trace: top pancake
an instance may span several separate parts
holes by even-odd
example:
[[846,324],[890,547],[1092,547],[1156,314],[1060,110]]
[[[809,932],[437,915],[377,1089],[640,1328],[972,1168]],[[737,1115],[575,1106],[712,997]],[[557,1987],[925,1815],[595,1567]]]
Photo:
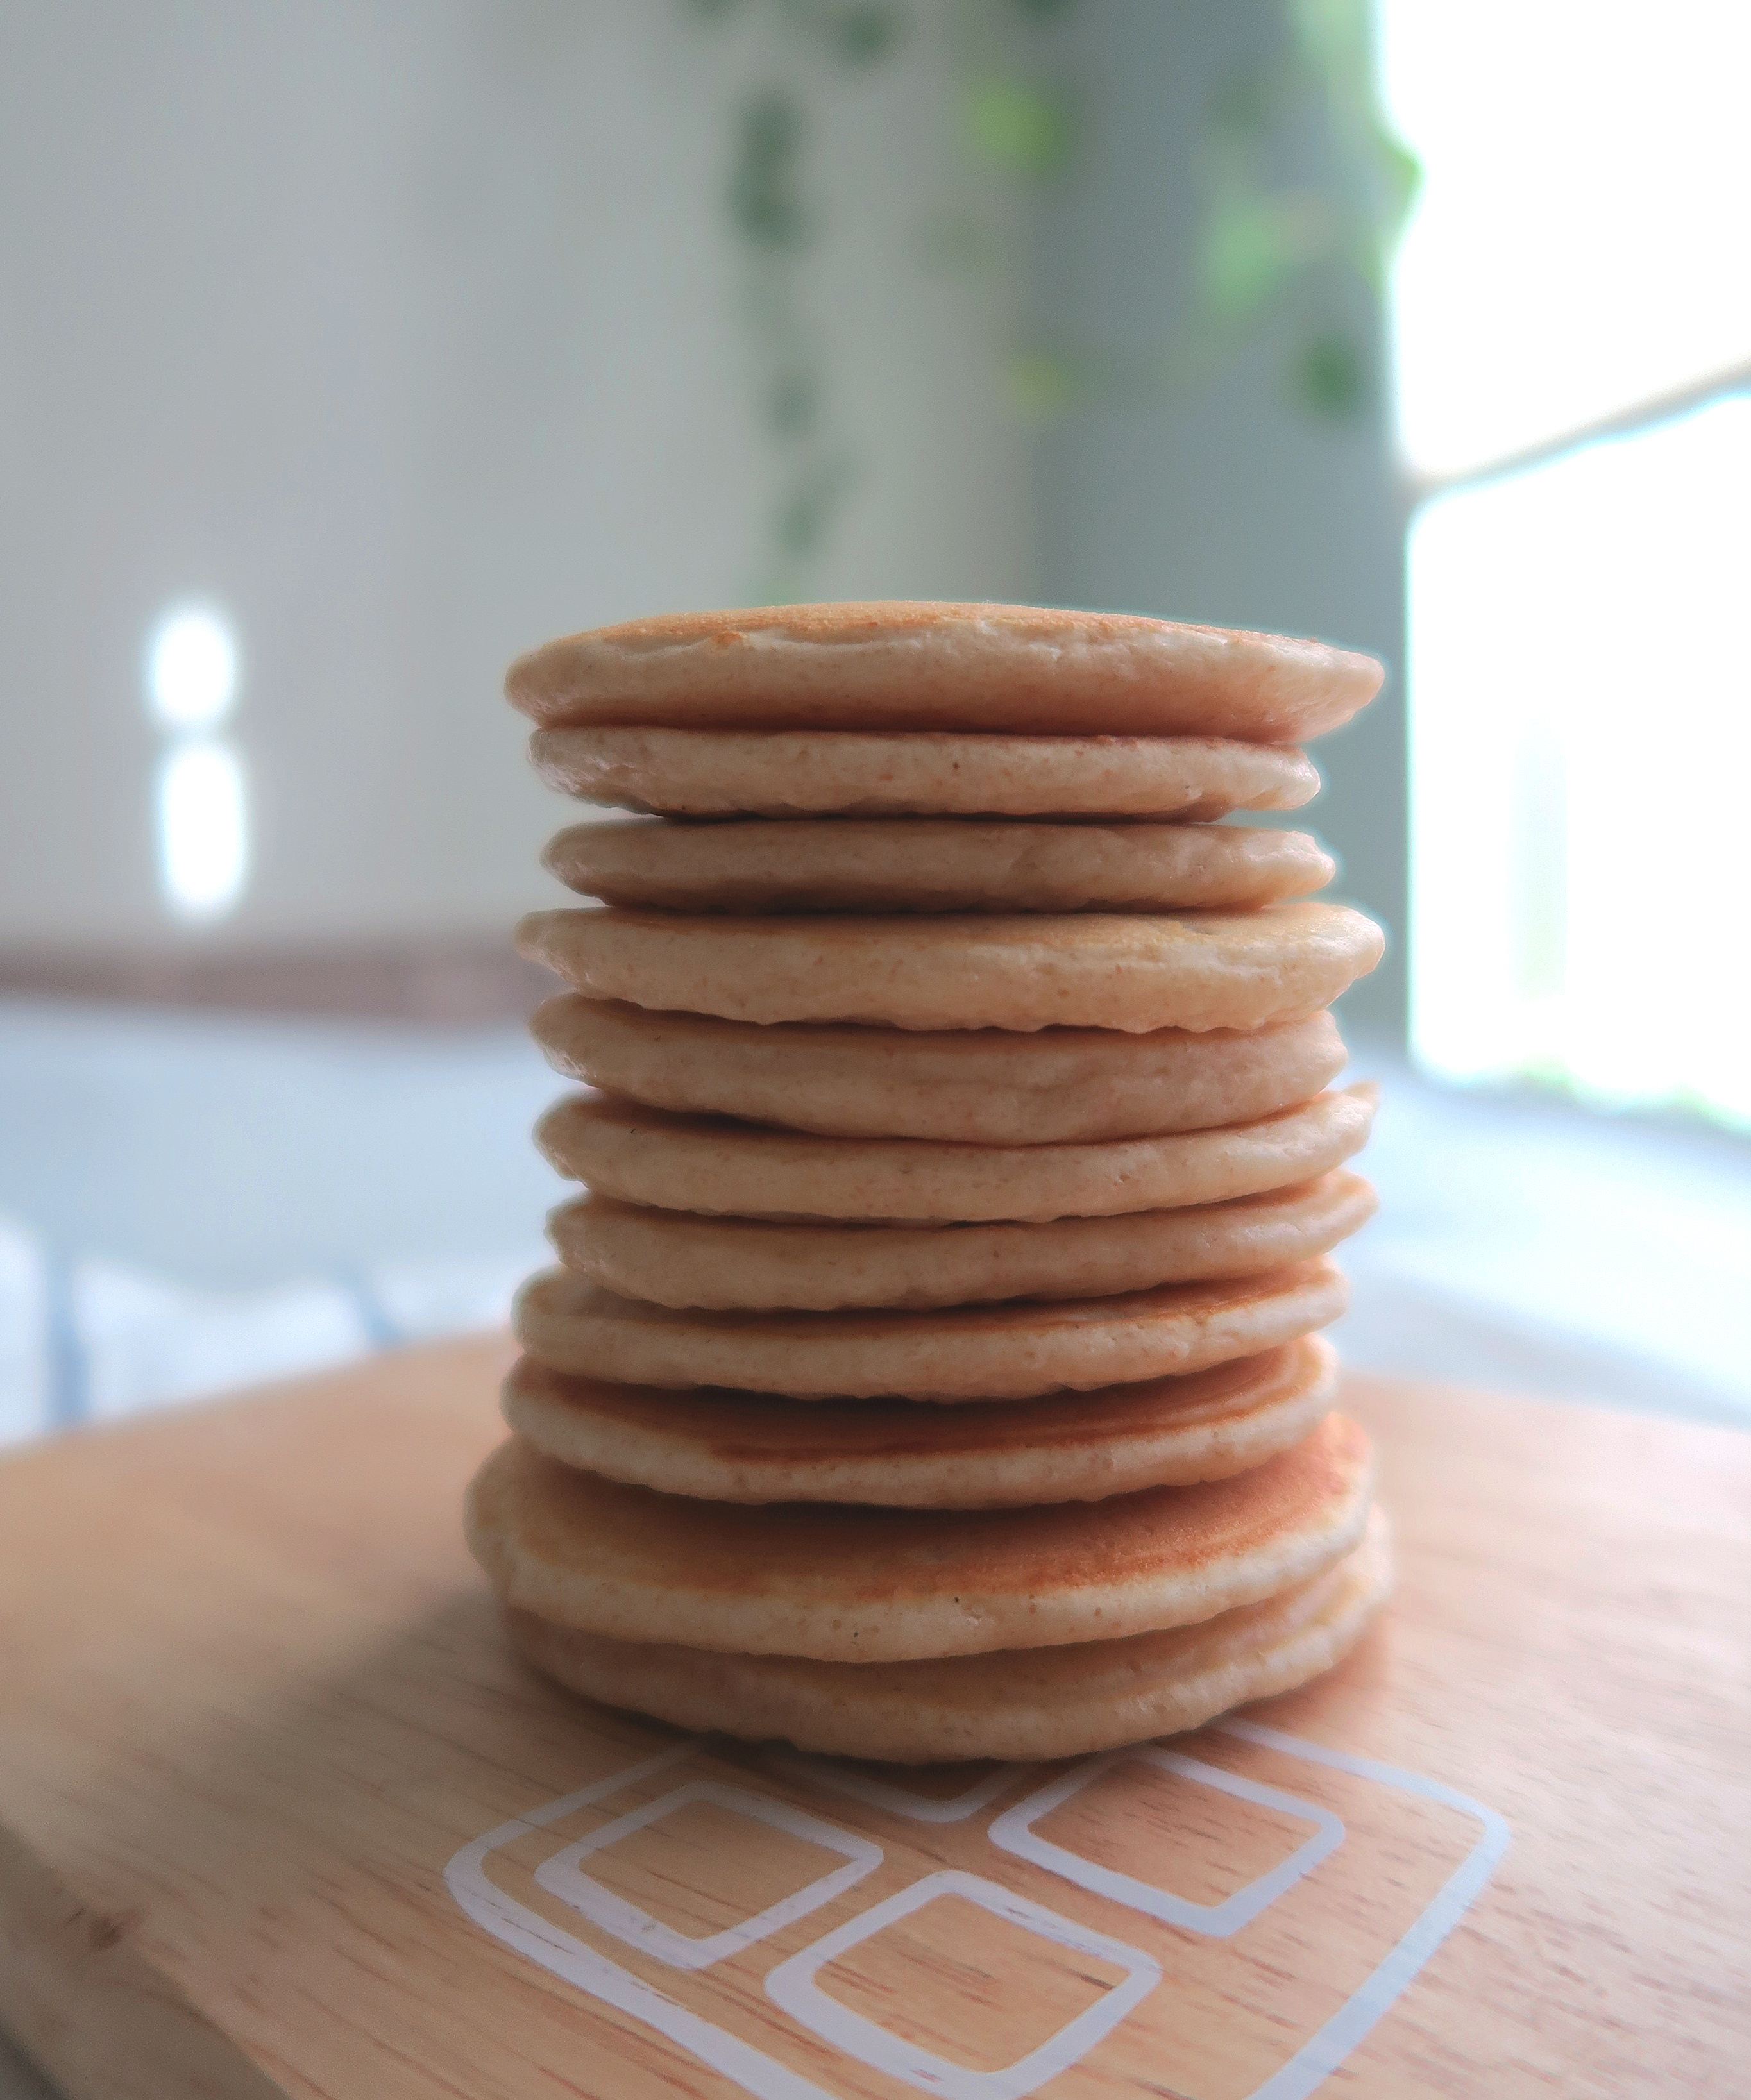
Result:
[[558,639],[517,660],[506,677],[506,697],[540,725],[995,731],[1036,735],[1201,735],[1290,744],[1337,728],[1375,695],[1385,674],[1375,660],[1307,640],[1183,624],[1132,615],[996,605],[891,602],[793,607],[663,615]]
[[696,1648],[871,1662],[1109,1639],[1207,1619],[1308,1578],[1351,1549],[1365,1529],[1373,1471],[1367,1437],[1354,1423],[1333,1414],[1300,1444],[1245,1472],[1215,1482],[1034,1509],[953,1512],[811,1504],[718,1505],[611,1483],[546,1458],[516,1438],[489,1457],[470,1487],[465,1512],[468,1544],[507,1603],[551,1621],[629,1640],[679,1641]]

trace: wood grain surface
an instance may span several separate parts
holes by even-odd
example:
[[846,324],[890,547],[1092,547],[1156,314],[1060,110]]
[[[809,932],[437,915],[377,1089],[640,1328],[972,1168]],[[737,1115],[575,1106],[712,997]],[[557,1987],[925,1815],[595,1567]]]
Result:
[[508,1351],[493,1341],[398,1356],[315,1381],[42,1447],[0,1465],[0,2021],[77,2100],[169,2096],[629,2095],[978,2100],[1148,2093],[1197,2099],[1751,2093],[1750,1440],[1730,1433],[1354,1379],[1343,1401],[1376,1432],[1400,1546],[1401,1591],[1389,1618],[1333,1677],[1160,1751],[1054,1767],[885,1773],[705,1741],[572,1701],[512,1662],[458,1530],[462,1481],[498,1432],[493,1389]]

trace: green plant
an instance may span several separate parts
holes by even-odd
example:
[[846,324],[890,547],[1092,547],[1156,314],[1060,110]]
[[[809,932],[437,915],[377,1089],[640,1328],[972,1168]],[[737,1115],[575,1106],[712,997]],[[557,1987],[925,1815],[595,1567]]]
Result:
[[[1290,320],[1285,374],[1294,405],[1328,422],[1351,420],[1364,410],[1374,391],[1373,336],[1353,320],[1358,286],[1377,302],[1391,255],[1414,199],[1420,173],[1414,158],[1385,125],[1374,92],[1369,0],[1285,0],[1286,35],[1276,53],[1231,75],[1213,99],[1199,156],[1204,214],[1199,244],[1199,279],[1189,351],[1195,365],[1209,366],[1274,315]],[[1311,127],[1320,143],[1315,178],[1295,182],[1282,173],[1285,139]]]
[[[1028,199],[1075,168],[1086,121],[1039,31],[1077,7],[1071,0],[683,0],[693,16],[719,27],[740,18],[763,39],[767,81],[739,104],[724,201],[742,261],[744,314],[756,360],[758,419],[776,466],[758,595],[768,601],[798,596],[858,479],[858,457],[842,434],[823,334],[807,307],[807,261],[826,232],[814,171],[822,90],[872,74],[927,30],[952,82],[957,179],[918,232],[921,263],[962,279],[980,301],[1007,399],[1019,417],[1042,424],[1094,399],[1136,399],[1202,384],[1271,324],[1281,331],[1286,397],[1300,413],[1332,425],[1362,416],[1374,394],[1374,344],[1365,318],[1415,193],[1417,164],[1382,122],[1373,92],[1369,0],[1284,0],[1285,33],[1268,57],[1233,73],[1210,99],[1194,150],[1200,206],[1194,271],[1177,338],[1143,360],[1038,329],[1025,299],[1022,251]],[[1319,142],[1312,175],[1288,169],[1310,134]]]

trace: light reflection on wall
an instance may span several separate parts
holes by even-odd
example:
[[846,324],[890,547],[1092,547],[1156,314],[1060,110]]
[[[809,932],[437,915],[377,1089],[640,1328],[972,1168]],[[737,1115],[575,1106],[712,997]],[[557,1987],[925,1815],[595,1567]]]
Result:
[[167,906],[179,917],[194,921],[214,920],[234,908],[244,889],[249,864],[248,784],[236,747],[219,734],[235,707],[239,681],[238,651],[229,624],[217,612],[202,607],[185,607],[163,618],[148,646],[146,682],[149,712],[167,740],[158,761],[156,784],[157,840],[161,889]]

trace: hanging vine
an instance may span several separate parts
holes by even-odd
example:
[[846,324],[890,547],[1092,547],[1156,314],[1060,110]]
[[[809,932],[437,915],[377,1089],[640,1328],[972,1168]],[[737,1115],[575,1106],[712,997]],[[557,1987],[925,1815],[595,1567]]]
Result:
[[[921,266],[957,276],[978,300],[1007,399],[1018,416],[1037,424],[1096,400],[1139,400],[1200,386],[1270,326],[1282,333],[1285,396],[1298,413],[1335,426],[1365,415],[1377,390],[1373,331],[1367,320],[1417,188],[1417,163],[1384,124],[1374,94],[1369,0],[1283,0],[1285,33],[1268,55],[1234,70],[1209,99],[1193,150],[1200,210],[1192,275],[1176,338],[1152,354],[1121,354],[1103,344],[1050,337],[1037,326],[1024,293],[1027,199],[1072,171],[1086,143],[1083,113],[1043,29],[1074,11],[1078,0],[682,0],[688,14],[719,29],[740,17],[760,39],[767,80],[738,105],[724,207],[743,264],[741,297],[754,364],[757,421],[775,465],[758,596],[768,601],[800,597],[857,480],[860,461],[839,417],[825,335],[807,304],[807,261],[826,233],[817,175],[818,107],[827,89],[873,77],[914,39],[927,33],[951,83],[957,174],[952,188],[918,229]],[[1289,174],[1315,137],[1315,175]]]

